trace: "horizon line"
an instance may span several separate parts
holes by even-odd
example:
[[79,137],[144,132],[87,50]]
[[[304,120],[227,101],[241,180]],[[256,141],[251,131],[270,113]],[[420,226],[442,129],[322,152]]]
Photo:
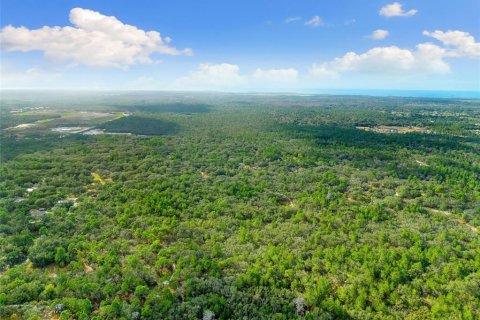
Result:
[[304,95],[319,96],[324,95],[335,96],[339,96],[343,95],[348,96],[382,97],[427,98],[452,99],[480,99],[480,90],[446,90],[442,89],[438,90],[428,89],[340,89],[307,89],[299,91],[278,91],[246,90],[242,91],[204,90],[182,90],[170,89],[166,90],[158,89],[114,89],[76,88],[72,89],[62,88],[0,88],[0,91],[6,92],[9,91],[43,91],[52,92],[56,91],[65,92],[80,92],[84,93],[89,92],[116,92],[120,93],[124,92],[175,93],[215,94],[230,94],[275,95]]

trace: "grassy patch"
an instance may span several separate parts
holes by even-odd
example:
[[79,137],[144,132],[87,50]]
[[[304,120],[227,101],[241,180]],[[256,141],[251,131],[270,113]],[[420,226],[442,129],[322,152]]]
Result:
[[108,182],[112,182],[112,179],[108,178],[104,179],[100,176],[101,175],[95,172],[92,172],[91,174],[94,180],[102,185],[104,185]]

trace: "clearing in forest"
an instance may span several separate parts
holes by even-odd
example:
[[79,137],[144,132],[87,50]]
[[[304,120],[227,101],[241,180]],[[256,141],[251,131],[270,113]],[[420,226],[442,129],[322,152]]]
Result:
[[92,172],[91,175],[93,176],[94,180],[95,181],[96,181],[102,185],[105,185],[107,181],[108,182],[112,182],[113,181],[109,178],[103,179],[98,173],[94,172]]
[[397,133],[401,134],[410,133],[416,132],[414,133],[427,133],[431,132],[429,129],[421,127],[409,126],[405,127],[399,126],[387,126],[384,125],[380,126],[375,126],[371,127],[367,126],[356,126],[355,128],[360,130],[369,131],[380,133]]

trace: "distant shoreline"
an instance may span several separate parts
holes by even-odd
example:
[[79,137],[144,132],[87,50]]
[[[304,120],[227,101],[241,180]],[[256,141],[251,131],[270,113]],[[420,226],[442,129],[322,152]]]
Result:
[[328,89],[324,90],[312,90],[312,93],[321,94],[323,93],[328,94],[357,95],[366,96],[389,97],[431,98],[443,98],[466,99],[480,99],[480,91],[449,91],[421,90],[394,90],[372,89],[374,90],[366,89]]
[[323,95],[336,96],[350,96],[379,97],[416,98],[461,99],[480,99],[480,91],[462,91],[456,90],[452,91],[432,90],[406,90],[372,89],[305,89],[297,91],[254,91],[250,90],[240,91],[228,91],[184,90],[115,90],[107,89],[103,90],[89,89],[32,89],[25,88],[11,89],[6,89],[0,88],[0,92],[8,93],[23,92],[30,92],[50,94],[53,92],[61,92],[65,94],[86,93],[100,94],[104,93],[113,94],[137,93],[141,94],[150,93],[175,93],[204,94],[222,94],[245,95],[306,95],[319,96]]

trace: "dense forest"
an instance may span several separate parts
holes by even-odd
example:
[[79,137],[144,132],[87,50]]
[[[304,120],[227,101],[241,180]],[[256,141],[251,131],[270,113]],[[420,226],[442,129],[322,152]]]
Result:
[[480,101],[474,100],[363,97],[355,96],[210,94],[174,93],[68,93],[4,92],[1,103],[0,228],[0,319],[415,319],[480,319]]

